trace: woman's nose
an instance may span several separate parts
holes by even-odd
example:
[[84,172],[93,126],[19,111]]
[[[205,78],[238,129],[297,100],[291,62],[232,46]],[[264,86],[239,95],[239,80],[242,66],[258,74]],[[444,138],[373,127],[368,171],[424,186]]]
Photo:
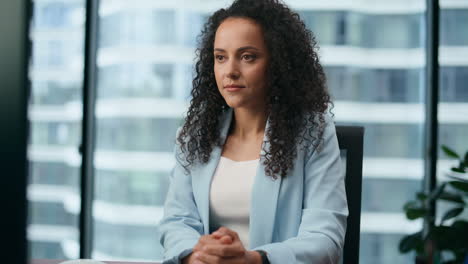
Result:
[[237,63],[233,60],[232,59],[229,63],[227,70],[227,77],[232,79],[236,79],[239,78],[240,74]]

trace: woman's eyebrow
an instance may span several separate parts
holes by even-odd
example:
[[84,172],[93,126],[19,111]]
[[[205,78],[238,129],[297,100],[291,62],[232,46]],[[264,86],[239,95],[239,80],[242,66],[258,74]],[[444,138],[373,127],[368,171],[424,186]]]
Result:
[[[237,51],[238,52],[245,51],[243,50],[253,49],[258,51],[259,49],[253,46],[245,46],[238,48]],[[214,51],[226,52],[226,50],[219,48],[214,48]]]
[[246,46],[242,47],[236,50],[239,52],[240,51],[248,50],[249,49],[253,49],[258,51],[259,50],[255,47],[251,46]]

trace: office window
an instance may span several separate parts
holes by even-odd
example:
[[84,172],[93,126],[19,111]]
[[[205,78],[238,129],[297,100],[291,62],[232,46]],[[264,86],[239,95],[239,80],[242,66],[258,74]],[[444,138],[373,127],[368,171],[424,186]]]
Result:
[[468,81],[468,66],[442,66],[440,73],[440,101],[445,102],[458,102],[462,103],[464,102],[468,102],[468,89],[467,85]]
[[37,27],[44,28],[63,28],[69,26],[69,12],[73,10],[73,6],[67,5],[66,3],[58,1],[57,2],[49,1],[49,3],[44,3],[37,1],[34,2],[40,5],[37,5],[34,11],[36,15],[34,22]]
[[[465,27],[461,25],[468,25],[468,9],[462,6],[457,7],[446,7],[441,9],[440,16],[440,42],[442,46],[468,46],[468,38],[467,34],[461,34]],[[459,2],[462,4],[466,4],[466,0],[460,0]]]
[[[464,34],[468,20],[468,9],[466,5],[468,1],[459,1],[466,6],[446,5],[442,7],[440,14],[440,68],[440,92],[439,113],[438,117],[439,123],[439,145],[447,145],[463,156],[468,149],[468,88],[467,84],[468,80],[468,40],[467,34]],[[456,162],[450,159],[441,151],[439,146],[438,177],[439,180],[447,180],[447,174],[450,169]],[[442,212],[446,209],[438,211],[439,217]]]
[[[191,86],[194,52],[197,37],[209,11],[206,4],[194,9],[195,1],[189,1],[185,4],[192,7],[167,6],[163,7],[151,2],[142,2],[129,8],[124,4],[105,0],[100,2],[100,32],[97,58],[98,74],[96,111],[95,188],[94,206],[102,209],[93,214],[95,231],[92,257],[121,260],[157,260],[162,258],[162,249],[158,247],[159,241],[156,232],[156,225],[162,216],[162,210],[169,182],[169,173],[175,162],[172,154],[174,147],[176,131],[182,122],[183,113],[187,107]],[[117,218],[124,213],[129,215],[124,219],[114,221],[114,214]]]
[[360,12],[348,10],[344,11],[340,10],[332,11],[328,10],[312,10],[298,10],[307,27],[313,31],[322,45],[346,45],[367,48],[417,48],[422,47],[420,27],[422,16],[410,12],[409,14],[392,14],[391,12],[378,14]]
[[[439,135],[440,145],[444,144],[452,148],[462,154],[466,153],[468,149],[468,123],[455,123],[447,122],[441,125],[439,129]],[[448,158],[440,150],[440,159],[444,159]]]
[[29,205],[27,235],[29,243],[30,258],[66,259],[78,257],[79,250],[78,235],[78,218],[80,203],[79,176],[81,157],[78,151],[78,145],[81,140],[81,118],[84,29],[84,0],[66,1],[33,0],[34,6],[31,31],[32,45],[32,57],[29,75],[31,79],[31,92],[28,116],[30,123],[30,140],[28,148],[29,172],[29,184],[27,190]]
[[361,234],[361,247],[367,248],[368,250],[362,252],[360,256],[360,263],[364,264],[385,263],[414,263],[414,256],[410,254],[403,255],[395,254],[394,248],[399,242],[403,236],[402,235],[369,233]]
[[406,49],[423,47],[422,46],[421,32],[422,14],[418,13],[402,14],[360,14],[365,17],[362,26],[363,28],[359,31],[362,33],[360,45],[367,48],[393,48]]
[[399,103],[413,103],[420,102],[422,97],[421,88],[421,80],[422,70],[410,69],[372,69],[337,66],[326,66],[325,70],[328,80],[328,86],[333,88],[331,93],[334,100],[366,102]]
[[[440,12],[440,60],[441,65],[439,79],[440,77],[440,86],[439,95],[440,99],[439,108],[439,145],[446,145],[453,149],[462,155],[468,150],[468,79],[468,61],[465,56],[459,56],[468,52],[468,38],[465,33],[468,25],[468,8],[447,6]],[[439,180],[447,180],[447,173],[455,163],[442,152],[439,147],[438,175],[437,176]],[[438,203],[438,218],[446,209],[440,207],[444,205]],[[465,3],[468,1],[460,1]],[[466,58],[461,60],[458,58]]]
[[67,257],[65,254],[64,250],[60,245],[60,244],[52,242],[30,242],[29,244],[31,248],[31,254],[36,257],[34,258],[43,259],[66,259]]
[[[441,65],[439,77],[440,81],[439,125],[439,145],[446,145],[463,155],[468,149],[468,88],[467,84],[468,78],[468,60],[458,58],[468,58],[468,38],[464,32],[465,29],[463,25],[467,25],[468,21],[468,8],[466,8],[467,1],[459,1],[466,6],[452,6],[448,5],[444,6],[440,13],[440,60]],[[454,166],[456,162],[450,159],[439,148],[438,174],[437,176],[439,180],[447,180],[447,174],[452,166]],[[437,211],[439,219],[446,208],[441,208],[442,204],[438,204],[439,210]]]
[[150,259],[154,257],[154,255],[162,255],[162,251],[156,247],[155,248],[154,239],[151,235],[154,235],[154,221],[143,223],[140,221],[139,225],[130,225],[109,223],[109,221],[102,222],[99,220],[95,220],[95,249],[93,253],[96,258],[103,259],[116,258],[112,255],[107,255],[107,252],[119,252],[120,255],[125,255],[127,259]]
[[313,13],[334,14],[334,19],[322,20],[322,24],[311,18],[307,18],[306,23],[313,32],[317,32],[317,37],[321,50],[321,61],[325,68],[329,89],[335,101],[335,118],[338,125],[357,125],[365,127],[364,144],[364,154],[360,258],[360,263],[404,263],[411,262],[412,255],[401,255],[398,251],[398,241],[403,235],[418,230],[423,222],[411,222],[406,220],[402,208],[406,200],[421,188],[421,181],[423,177],[422,126],[424,119],[424,63],[421,56],[424,52],[423,38],[425,31],[423,1],[413,1],[419,8],[402,6],[402,3],[378,1],[362,6],[357,3],[351,10],[317,10]]
[[53,80],[51,76],[50,80],[43,79],[35,80],[32,84],[32,88],[33,96],[31,99],[33,105],[61,105],[65,102],[76,102],[81,100],[81,96],[80,89],[77,82],[73,81],[57,80]]
[[[94,257],[104,256],[108,259],[153,260],[162,258],[155,232],[155,225],[161,216],[169,172],[174,162],[172,155],[176,129],[181,125],[183,113],[187,107],[191,85],[195,43],[203,23],[212,11],[223,6],[187,0],[184,7],[161,5],[148,1],[129,6],[123,2],[103,0],[100,7],[100,30],[98,55],[97,119],[95,167],[95,205],[103,209],[95,213]],[[362,263],[393,263],[394,258],[407,259],[399,255],[396,240],[410,230],[387,230],[381,222],[389,216],[406,225],[401,207],[406,197],[401,195],[399,199],[391,199],[394,193],[404,194],[416,190],[422,177],[422,160],[421,125],[423,121],[422,101],[424,94],[422,87],[424,65],[422,60],[411,52],[422,47],[424,28],[422,7],[405,10],[400,3],[381,2],[389,9],[372,10],[359,6],[350,9],[318,8],[304,0],[300,4],[291,1],[292,7],[299,12],[307,27],[314,32],[321,48],[322,62],[325,68],[331,93],[336,101],[336,120],[340,123],[366,126],[365,162],[373,165],[365,169],[363,197],[375,200],[381,189],[388,190],[380,203],[367,203],[363,205],[363,224],[362,255],[369,258]],[[113,215],[123,210],[135,210],[126,219],[114,220]],[[128,240],[143,241],[151,247],[128,247]],[[372,109],[363,115],[346,113],[367,107]],[[408,118],[404,110],[413,111],[419,109],[416,118]],[[148,217],[137,208],[144,208],[154,216],[149,225]],[[374,253],[373,241],[378,241],[378,251]],[[374,63],[368,63],[369,54],[376,58]],[[407,173],[403,170],[409,163],[412,170]]]
[[126,204],[131,205],[145,205],[150,206],[154,205],[163,206],[167,191],[168,179],[166,174],[161,172],[151,172],[145,171],[141,172],[128,170],[100,170],[99,173],[100,176],[97,180],[96,185],[100,187],[100,192],[95,195],[96,200],[112,203]]
[[37,162],[31,161],[29,165],[30,173],[30,184],[60,186],[68,186],[77,189],[79,184],[79,179],[78,170],[72,166],[68,164],[61,162],[45,162]]
[[180,124],[180,121],[176,119],[162,118],[154,118],[150,119],[140,118],[105,118],[107,119],[102,119],[97,128],[97,145],[98,149],[103,150],[153,151],[168,152],[172,152],[174,147],[175,138],[175,134],[170,134],[163,131],[167,129],[173,131],[177,130]]
[[67,226],[76,225],[75,216],[65,210],[63,201],[61,202],[32,202],[33,212],[31,220],[31,223],[37,225],[46,225],[63,226]]
[[102,89],[98,90],[99,97],[104,99],[111,98],[146,97],[170,98],[174,90],[172,87],[174,80],[174,66],[169,64],[135,63],[104,66],[106,67],[99,68],[99,82],[102,86]]
[[[225,1],[185,1],[184,6],[148,1],[137,2],[101,0],[99,10],[99,39],[97,57],[96,146],[95,150],[94,245],[92,258],[114,260],[160,260],[162,253],[156,233],[156,225],[162,216],[162,209],[169,181],[168,176],[174,162],[172,155],[177,128],[182,124],[190,94],[196,38],[208,16],[216,9],[223,7]],[[419,188],[423,173],[422,133],[424,118],[424,37],[426,33],[424,21],[424,0],[414,0],[408,5],[400,1],[366,1],[337,8],[333,3],[317,4],[304,0],[286,2],[301,15],[307,27],[315,33],[320,47],[319,54],[327,75],[330,91],[335,101],[335,117],[338,124],[361,125],[365,128],[361,263],[412,263],[412,255],[400,255],[397,248],[398,242],[403,235],[421,228],[421,222],[410,222],[405,219],[401,206]],[[76,226],[79,209],[79,174],[81,157],[77,147],[80,142],[82,81],[84,0],[64,1],[35,0],[33,39],[32,91],[30,116],[32,137],[28,155],[31,163],[29,192],[31,218],[28,232],[32,258],[76,258],[78,254],[78,234]],[[441,68],[440,143],[450,145],[460,152],[466,150],[468,96],[466,87],[468,62],[464,60],[468,38],[461,31],[467,22],[468,7],[451,3],[443,3],[441,15]],[[449,163],[442,156],[440,170]],[[49,214],[59,219],[48,219]]]
[[[422,189],[420,180],[400,178],[389,178],[392,173],[389,170],[387,179],[371,178],[366,179],[363,183],[362,190],[363,195],[362,200],[362,212],[374,212],[391,213],[400,214],[402,208],[407,201],[414,199],[414,194]],[[381,220],[388,226],[393,224],[389,221]],[[385,168],[390,170],[392,168],[386,167]],[[382,173],[386,173],[383,170]]]
[[307,27],[312,30],[322,45],[344,45],[346,36],[346,15],[344,12],[336,11],[326,11],[304,10],[305,11],[298,10]]
[[370,157],[377,157],[382,158],[387,157],[398,158],[419,159],[421,154],[422,144],[421,140],[414,140],[420,138],[421,131],[420,125],[414,124],[375,124],[370,123],[364,124],[366,127],[366,140],[364,144],[364,152]]

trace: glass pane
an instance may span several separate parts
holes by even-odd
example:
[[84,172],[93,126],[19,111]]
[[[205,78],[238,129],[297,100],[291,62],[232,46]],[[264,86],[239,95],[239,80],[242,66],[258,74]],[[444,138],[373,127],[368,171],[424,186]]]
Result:
[[403,1],[344,1],[349,5],[337,4],[336,0],[320,3],[312,1],[291,1],[291,4],[298,10],[310,30],[315,33],[320,47],[319,53],[327,75],[328,85],[335,101],[334,113],[338,125],[356,125],[365,127],[361,226],[360,263],[411,263],[412,255],[401,255],[398,250],[398,242],[404,235],[419,229],[422,223],[407,221],[403,213],[403,204],[408,200],[413,198],[415,192],[420,190],[423,173],[422,132],[424,119],[424,42],[425,26],[424,22],[425,0]]
[[[162,257],[154,226],[162,216],[162,207],[168,182],[168,173],[174,163],[171,152],[174,144],[176,128],[181,124],[191,86],[191,73],[196,38],[206,17],[229,1],[184,1],[184,6],[156,1],[140,1],[136,2],[101,0],[99,15],[100,29],[98,59],[97,141],[95,158],[96,194],[94,215],[95,231],[93,257],[101,259],[136,260],[156,260]],[[405,260],[411,256],[400,256],[397,246],[400,237],[419,228],[422,223],[406,221],[402,210],[403,202],[419,187],[423,175],[422,126],[424,119],[424,24],[425,0],[401,1],[346,1],[347,5],[339,4],[335,1],[323,2],[302,0],[296,1],[285,1],[301,15],[308,27],[316,34],[320,47],[321,60],[327,73],[329,86],[335,101],[336,120],[341,124],[360,125],[366,128],[365,138],[363,200],[375,201],[363,204],[361,258],[362,263],[395,263],[394,259]],[[395,194],[404,194],[395,199]]]
[[[468,24],[468,0],[461,0],[457,1],[448,1],[442,5],[440,16],[440,45],[439,49],[440,55],[440,72],[439,117],[439,158],[437,166],[438,170],[438,182],[453,180],[453,178],[447,177],[453,172],[449,172],[451,167],[458,167],[459,161],[450,158],[441,151],[440,146],[445,145],[449,147],[458,153],[463,158],[468,151],[468,41],[468,36],[464,33]],[[450,209],[454,208],[454,204],[449,202],[441,202],[437,204],[437,222]],[[461,217],[466,220],[466,213]]]
[[173,153],[176,131],[182,122],[183,112],[187,109],[192,77],[192,65],[197,36],[207,16],[214,10],[223,6],[223,1],[185,1],[184,6],[158,1],[139,1],[135,2],[100,0],[99,19],[100,30],[97,60],[98,64],[98,80],[96,114],[97,121],[95,163],[94,239],[93,258],[109,260],[158,260],[162,258],[162,252],[156,232],[156,225],[162,216],[162,208],[169,182],[169,173],[175,163]]
[[82,101],[84,22],[85,16],[83,0],[64,1],[34,0],[34,6],[31,31],[32,47],[32,62],[29,74],[33,82],[28,115],[30,122],[30,140],[28,148],[29,172],[29,184],[27,190],[29,202],[29,218],[27,233],[31,258],[68,259],[77,258],[79,254],[78,235],[79,237],[78,220],[80,205],[79,179],[81,159],[78,149],[81,136]]

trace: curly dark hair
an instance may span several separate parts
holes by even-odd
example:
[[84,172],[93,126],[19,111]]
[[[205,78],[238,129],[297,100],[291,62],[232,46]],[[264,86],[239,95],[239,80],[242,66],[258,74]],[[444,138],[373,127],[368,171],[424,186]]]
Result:
[[[265,174],[276,179],[278,174],[284,178],[293,165],[293,161],[296,157],[298,144],[311,145],[315,148],[319,148],[325,125],[324,114],[332,103],[326,85],[326,78],[316,52],[317,44],[314,36],[297,14],[280,1],[276,0],[235,0],[230,7],[216,11],[206,22],[198,39],[198,46],[196,53],[195,76],[192,83],[191,100],[184,124],[177,139],[185,158],[184,166],[187,172],[190,166],[196,162],[207,163],[214,147],[223,145],[220,141],[220,116],[229,108],[217,88],[214,72],[214,57],[213,53],[215,34],[220,24],[229,17],[236,17],[252,19],[262,27],[267,47],[270,57],[267,73],[269,88],[266,103],[266,110],[269,115],[269,127],[265,132],[270,144],[270,149],[264,149]],[[303,144],[304,140],[312,144]]]

